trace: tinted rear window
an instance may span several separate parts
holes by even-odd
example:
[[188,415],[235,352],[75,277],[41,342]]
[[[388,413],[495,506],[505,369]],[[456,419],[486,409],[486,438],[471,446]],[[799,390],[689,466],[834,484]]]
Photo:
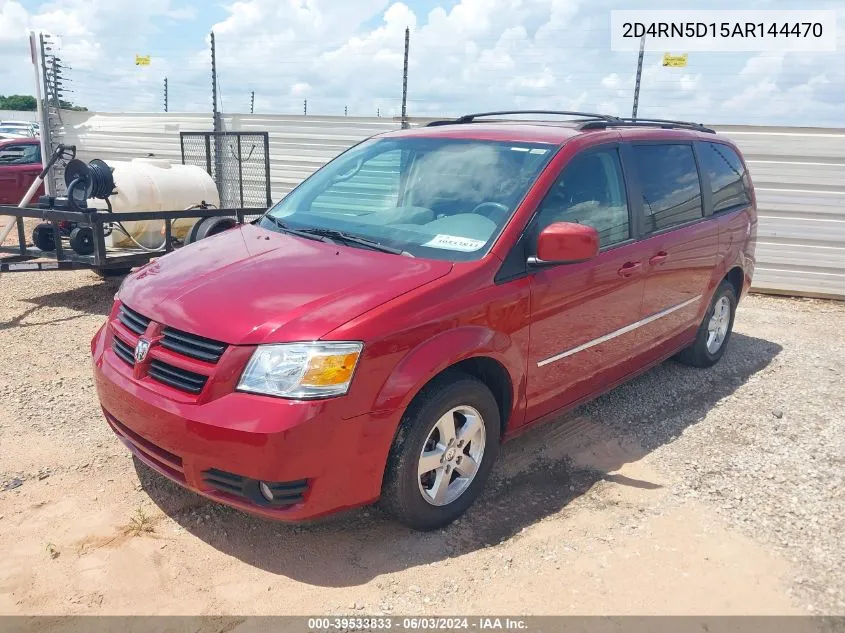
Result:
[[714,212],[717,212],[748,205],[751,201],[748,191],[750,184],[745,167],[736,152],[730,146],[714,143],[699,143],[702,170],[708,172],[713,198]]
[[692,146],[684,144],[655,144],[653,145],[634,145],[634,152],[643,192],[643,204],[645,215],[645,230],[649,232],[657,231],[698,219],[703,216],[702,196],[698,173]]

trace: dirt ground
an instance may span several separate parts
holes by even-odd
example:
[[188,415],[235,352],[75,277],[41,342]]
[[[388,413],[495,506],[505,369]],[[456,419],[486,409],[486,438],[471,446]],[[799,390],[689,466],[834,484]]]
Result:
[[89,369],[89,340],[106,315],[117,285],[86,272],[17,274],[0,276],[0,544],[0,614],[699,614],[762,614],[845,613],[844,497],[845,304],[752,296],[741,304],[730,349],[717,367],[702,372],[669,362],[592,403],[506,445],[484,496],[460,522],[434,534],[413,533],[371,507],[311,525],[293,526],[257,519],[201,499],[137,464],[108,429],[99,411]]

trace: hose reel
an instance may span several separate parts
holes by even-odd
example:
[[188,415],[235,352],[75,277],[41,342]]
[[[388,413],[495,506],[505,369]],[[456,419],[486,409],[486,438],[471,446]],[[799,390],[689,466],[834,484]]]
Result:
[[65,168],[65,183],[67,187],[69,206],[76,211],[87,211],[87,200],[93,198],[106,200],[114,192],[115,186],[112,170],[105,162],[99,159],[95,159],[87,163],[79,159],[72,159]]

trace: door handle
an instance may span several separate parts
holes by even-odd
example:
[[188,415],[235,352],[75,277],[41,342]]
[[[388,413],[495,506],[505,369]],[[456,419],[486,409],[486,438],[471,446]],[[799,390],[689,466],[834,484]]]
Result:
[[626,262],[622,267],[617,270],[618,274],[623,277],[630,277],[641,270],[642,266],[641,262]]
[[654,266],[660,265],[664,263],[668,257],[668,253],[664,251],[660,251],[649,259],[649,265]]

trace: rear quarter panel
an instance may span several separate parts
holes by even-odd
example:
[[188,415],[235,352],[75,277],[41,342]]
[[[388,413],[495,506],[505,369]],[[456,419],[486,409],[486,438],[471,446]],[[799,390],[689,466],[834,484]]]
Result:
[[719,141],[731,147],[743,162],[746,172],[745,185],[750,198],[750,203],[747,207],[726,213],[715,215],[719,226],[719,252],[722,257],[723,264],[716,272],[714,283],[718,285],[722,278],[734,267],[740,267],[743,271],[743,286],[739,299],[747,294],[751,286],[756,260],[756,247],[758,224],[757,201],[752,178],[740,149],[734,143],[719,137]]

